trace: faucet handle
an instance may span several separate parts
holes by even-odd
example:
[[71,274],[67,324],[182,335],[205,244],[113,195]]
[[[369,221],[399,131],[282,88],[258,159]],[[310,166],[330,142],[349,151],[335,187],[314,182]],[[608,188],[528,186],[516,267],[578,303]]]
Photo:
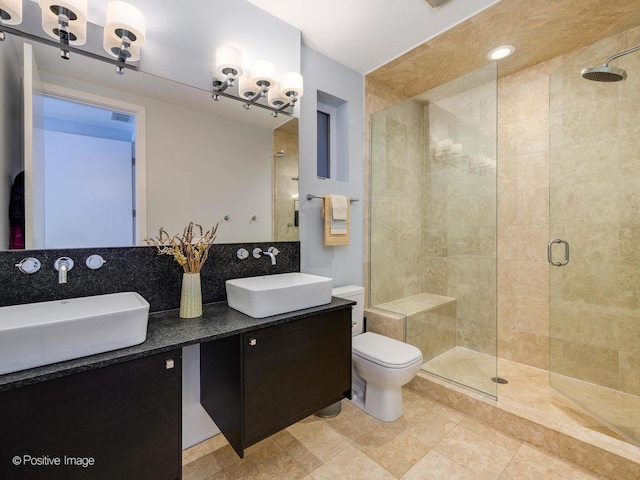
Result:
[[92,254],[86,259],[85,263],[88,268],[94,270],[101,268],[106,262],[102,256],[98,254]]
[[277,255],[281,252],[275,247],[272,246],[268,248],[267,252],[274,254],[272,255]]
[[33,257],[29,257],[22,259],[19,263],[14,265],[22,272],[26,274],[31,274],[37,272],[41,267],[41,262],[37,259]]
[[261,258],[262,256],[262,249],[258,247],[257,247],[253,250],[252,254],[254,258]]

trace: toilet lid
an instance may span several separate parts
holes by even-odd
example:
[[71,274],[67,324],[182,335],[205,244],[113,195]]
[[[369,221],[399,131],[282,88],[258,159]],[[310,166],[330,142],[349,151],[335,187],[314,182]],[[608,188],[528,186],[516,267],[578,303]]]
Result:
[[388,368],[403,368],[422,361],[422,356],[420,350],[414,346],[408,344],[388,337],[371,332],[367,332],[352,337],[352,353],[360,357],[368,360],[372,362]]

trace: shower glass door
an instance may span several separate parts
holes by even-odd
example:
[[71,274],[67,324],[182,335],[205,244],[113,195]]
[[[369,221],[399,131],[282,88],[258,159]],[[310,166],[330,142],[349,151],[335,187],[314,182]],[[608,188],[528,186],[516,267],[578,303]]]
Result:
[[419,348],[423,357],[423,370],[489,395],[497,397],[496,250],[496,196],[497,64],[491,64],[373,115],[371,121],[371,183],[370,306],[404,319],[404,341]]
[[640,443],[640,52],[616,60],[616,67],[626,69],[628,76],[626,81],[604,83],[586,80],[580,74],[581,69],[602,64],[609,56],[640,44],[640,27],[600,40],[550,76],[550,267],[550,384],[581,405],[631,441]]

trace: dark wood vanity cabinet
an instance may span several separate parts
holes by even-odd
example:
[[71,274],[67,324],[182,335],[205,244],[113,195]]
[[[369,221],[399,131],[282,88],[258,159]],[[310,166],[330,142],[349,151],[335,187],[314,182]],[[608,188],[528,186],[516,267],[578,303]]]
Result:
[[52,480],[97,479],[173,480],[181,478],[181,349],[162,354],[155,355],[14,389],[0,393],[0,478],[16,480],[23,479]]
[[244,449],[350,394],[351,382],[351,306],[343,309],[313,315],[297,320],[201,344],[201,403],[241,458]]

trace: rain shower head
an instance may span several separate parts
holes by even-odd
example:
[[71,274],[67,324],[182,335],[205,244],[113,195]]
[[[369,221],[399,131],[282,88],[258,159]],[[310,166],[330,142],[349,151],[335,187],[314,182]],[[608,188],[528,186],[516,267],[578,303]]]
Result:
[[638,50],[640,50],[640,45],[616,54],[607,59],[603,66],[600,67],[586,68],[581,71],[581,75],[588,80],[602,82],[614,82],[626,80],[627,75],[625,70],[608,66],[610,65],[608,64],[613,60]]
[[600,67],[586,68],[581,71],[581,75],[588,80],[602,82],[614,82],[626,80],[627,75],[625,70],[611,67],[605,65]]

